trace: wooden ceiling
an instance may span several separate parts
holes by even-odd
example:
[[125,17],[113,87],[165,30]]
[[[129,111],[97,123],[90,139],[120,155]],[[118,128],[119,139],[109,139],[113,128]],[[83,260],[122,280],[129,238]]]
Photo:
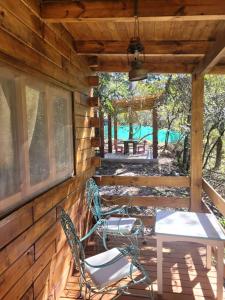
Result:
[[[145,49],[146,60],[145,65],[149,72],[158,73],[207,73],[225,73],[225,0],[138,0],[138,10],[140,29],[140,37]],[[111,72],[115,71],[124,72],[129,70],[127,59],[127,49],[130,38],[132,38],[134,29],[134,0],[94,0],[64,1],[42,1],[41,15],[48,22],[62,24],[74,39],[74,47],[78,54],[87,56],[91,66],[94,70]],[[210,64],[207,69],[205,63]]]

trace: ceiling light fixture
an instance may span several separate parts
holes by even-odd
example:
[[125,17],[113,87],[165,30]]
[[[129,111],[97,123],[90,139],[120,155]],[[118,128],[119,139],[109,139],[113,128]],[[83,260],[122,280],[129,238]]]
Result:
[[135,20],[134,27],[134,35],[131,39],[128,46],[127,53],[128,61],[128,65],[132,67],[131,68],[129,72],[129,80],[132,81],[136,81],[140,80],[147,79],[147,74],[148,74],[147,70],[143,68],[144,60],[145,62],[144,48],[143,44],[141,42],[139,34],[139,22],[137,9],[138,7],[138,0],[135,0],[134,5],[134,16]]

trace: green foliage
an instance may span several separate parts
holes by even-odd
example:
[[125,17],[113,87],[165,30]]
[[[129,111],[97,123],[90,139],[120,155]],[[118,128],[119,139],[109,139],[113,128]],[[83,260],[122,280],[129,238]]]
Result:
[[[149,75],[147,80],[137,82],[130,84],[127,74],[121,73],[100,73],[100,88],[94,92],[100,97],[103,113],[119,114],[118,110],[112,106],[112,100],[117,99],[129,99],[135,96],[142,96],[162,94],[156,105],[158,106],[159,128],[166,128],[168,131],[173,130],[180,132],[182,138],[176,146],[183,158],[183,162],[187,165],[184,167],[188,170],[188,164],[190,148],[191,100],[191,77],[183,74],[175,75]],[[224,138],[225,124],[225,76],[211,76],[205,76],[205,102],[204,125],[204,167],[207,169],[218,168],[225,173],[225,159],[224,146],[225,142]],[[149,125],[152,121],[149,111],[137,112],[120,113],[117,120],[121,123],[132,123]]]
[[219,218],[219,221],[223,228],[225,228],[225,218],[224,217],[220,217],[222,218]]

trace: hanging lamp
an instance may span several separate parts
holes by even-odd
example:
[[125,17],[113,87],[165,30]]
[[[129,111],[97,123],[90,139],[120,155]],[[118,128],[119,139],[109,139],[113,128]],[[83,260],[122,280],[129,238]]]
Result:
[[131,68],[129,72],[129,80],[132,81],[136,81],[140,80],[147,79],[148,72],[147,71],[143,66],[145,59],[144,51],[144,47],[142,43],[141,42],[139,34],[139,22],[137,9],[138,5],[138,0],[135,0],[134,7],[134,16],[135,20],[134,25],[134,34],[132,38],[130,40],[127,51],[128,63],[128,64]]

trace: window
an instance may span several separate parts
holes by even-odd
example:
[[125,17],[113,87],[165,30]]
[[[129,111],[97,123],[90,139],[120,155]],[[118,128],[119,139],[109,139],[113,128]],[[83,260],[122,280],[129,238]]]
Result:
[[0,139],[1,143],[0,150],[0,199],[16,194],[19,190],[20,184],[19,171],[18,152],[17,145],[18,141],[18,137],[16,119],[16,108],[14,104],[14,100],[16,95],[16,90],[15,81],[11,78],[7,76],[2,77],[0,74]]
[[45,106],[46,102],[43,91],[28,85],[25,86],[26,108],[26,136],[29,159],[29,169],[30,183],[32,186],[38,183],[46,180],[49,176],[49,168],[48,143],[47,120],[47,107]]
[[[53,113],[54,147],[55,155],[56,173],[59,174],[66,171],[73,163],[72,150],[71,152],[72,146],[72,120],[71,109],[71,104],[69,101],[68,93],[64,91],[57,90],[51,91],[52,97]],[[69,145],[69,147],[66,146]]]
[[41,81],[38,79],[31,79],[23,74],[16,72],[4,67],[0,67],[0,140],[1,144],[0,151],[0,216],[8,212],[26,201],[30,198],[73,175],[74,166],[73,157],[72,99],[71,92]]

